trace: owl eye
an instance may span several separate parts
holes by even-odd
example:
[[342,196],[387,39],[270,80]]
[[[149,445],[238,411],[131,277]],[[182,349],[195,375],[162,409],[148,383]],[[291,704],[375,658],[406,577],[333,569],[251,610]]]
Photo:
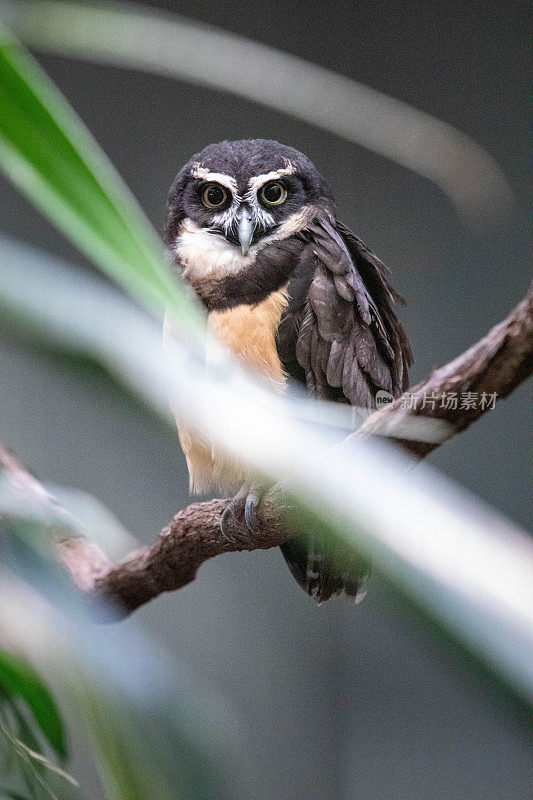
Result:
[[287,191],[284,185],[281,181],[269,181],[260,189],[259,196],[260,200],[261,200],[268,205],[278,205],[284,202],[287,196]]
[[202,194],[202,201],[205,206],[209,208],[217,208],[222,206],[226,201],[228,197],[228,192],[224,187],[217,183],[209,183],[204,187]]

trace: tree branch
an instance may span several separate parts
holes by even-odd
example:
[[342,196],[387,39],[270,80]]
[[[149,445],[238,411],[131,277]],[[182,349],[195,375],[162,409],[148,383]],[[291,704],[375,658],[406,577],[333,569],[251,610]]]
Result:
[[[491,395],[498,401],[504,399],[521,383],[530,376],[533,369],[533,287],[505,319],[489,331],[487,335],[457,358],[432,373],[429,378],[418,384],[384,409],[373,413],[353,436],[385,435],[394,437],[394,431],[402,426],[408,418],[430,418],[444,420],[447,424],[447,434],[442,440],[430,442],[398,439],[404,448],[419,458],[423,458],[443,442],[467,428],[491,408]],[[469,406],[459,401],[456,406],[442,404],[442,398],[449,398],[454,394],[459,396],[469,392],[478,395],[478,400],[485,394],[485,404],[478,402]],[[433,396],[438,398],[434,405],[430,400]]]
[[[382,410],[372,413],[359,430],[347,437],[346,444],[361,436],[386,435],[393,438],[412,454],[421,459],[446,440],[468,427],[493,406],[492,401],[504,399],[531,374],[533,367],[533,294],[531,290],[507,317],[471,348]],[[162,593],[179,589],[193,580],[200,565],[210,558],[223,553],[245,550],[266,549],[280,544],[292,534],[284,524],[278,497],[274,492],[260,506],[258,530],[252,534],[241,520],[233,519],[229,531],[236,541],[231,543],[220,532],[220,518],[229,501],[218,499],[193,504],[176,514],[171,522],[162,530],[154,543],[128,556],[117,565],[112,565],[97,546],[81,538],[69,538],[59,544],[59,556],[75,583],[82,589],[114,600],[125,615]],[[436,418],[447,423],[447,434],[439,441],[427,442],[402,438],[394,433],[405,429],[406,419],[419,417]],[[0,462],[6,474],[19,482],[28,481],[28,487],[35,491],[36,481],[8,454],[0,448]],[[475,404],[461,403],[460,394],[476,392],[478,400]],[[452,393],[458,396],[457,404],[442,401]],[[489,399],[484,403],[478,402],[483,394]]]

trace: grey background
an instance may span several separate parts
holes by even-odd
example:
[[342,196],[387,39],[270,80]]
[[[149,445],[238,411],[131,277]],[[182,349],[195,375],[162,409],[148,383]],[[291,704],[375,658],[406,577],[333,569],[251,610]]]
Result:
[[[443,195],[431,184],[356,146],[243,100],[158,77],[39,55],[39,59],[101,143],[157,227],[161,227],[167,188],[181,164],[209,141],[256,136],[279,139],[306,152],[333,184],[342,217],[392,268],[395,284],[410,302],[402,317],[416,353],[412,382],[463,350],[506,314],[527,288],[526,233],[525,4],[510,2],[391,3],[233,2],[221,4],[184,2],[166,7],[251,37],[320,63],[407,101],[466,131],[500,162],[514,189],[520,210],[510,226],[475,233],[462,228]],[[250,800],[524,800],[532,779],[527,737],[519,719],[490,693],[488,687],[390,601],[376,581],[361,607],[334,600],[318,609],[296,586],[277,551],[225,556],[203,566],[194,584],[141,610],[126,625],[142,625],[191,669],[196,684],[223,697],[237,719],[239,755],[234,787]],[[97,385],[86,376],[73,374],[58,360],[0,331],[0,435],[43,480],[85,489],[103,500],[129,528],[147,540],[188,500],[185,464],[173,436],[132,402],[125,402],[103,375]],[[431,462],[517,521],[528,525],[527,445],[528,389],[524,387],[470,430],[432,455]],[[0,180],[1,229],[81,265],[85,261],[6,183]],[[86,770],[80,744],[73,770]],[[92,782],[85,800],[96,800],[100,792]]]

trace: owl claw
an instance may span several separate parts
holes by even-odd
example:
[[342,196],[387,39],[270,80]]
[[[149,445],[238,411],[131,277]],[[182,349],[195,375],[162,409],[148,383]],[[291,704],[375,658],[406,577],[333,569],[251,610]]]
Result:
[[236,540],[233,535],[229,531],[229,519],[237,517],[236,510],[236,502],[237,498],[232,499],[234,500],[229,501],[224,511],[221,516],[220,523],[220,530],[223,537],[231,543],[235,544]]
[[256,532],[258,525],[258,517],[257,510],[259,506],[261,498],[257,491],[252,490],[248,487],[244,487],[232,500],[230,500],[221,516],[220,525],[221,532],[225,539],[235,544],[238,540],[230,533],[231,519],[240,520],[244,518],[244,522],[249,531],[253,533]]
[[245,522],[248,529],[254,533],[257,529],[258,525],[258,516],[257,511],[260,501],[260,499],[255,492],[252,491],[248,493],[245,501],[244,516]]

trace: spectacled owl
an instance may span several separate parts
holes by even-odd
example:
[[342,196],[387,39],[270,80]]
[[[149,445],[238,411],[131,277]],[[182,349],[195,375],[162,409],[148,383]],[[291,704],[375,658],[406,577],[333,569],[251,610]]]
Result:
[[[407,370],[412,358],[407,337],[392,308],[402,298],[392,289],[382,262],[338,218],[329,186],[310,160],[298,150],[271,140],[255,139],[213,143],[194,156],[177,174],[169,192],[165,239],[173,263],[207,309],[209,330],[233,351],[238,360],[262,375],[276,391],[283,391],[288,381],[296,381],[315,397],[370,409],[375,408],[377,392],[384,391],[395,397],[407,388]],[[237,493],[225,514],[244,514],[247,524],[253,525],[258,497],[241,466],[216,453],[211,444],[177,418],[178,428],[189,471],[191,490],[203,493],[213,488]],[[313,533],[286,541],[280,548],[295,578],[309,594],[320,601],[342,592],[355,597],[360,585],[360,570],[335,557]]]

